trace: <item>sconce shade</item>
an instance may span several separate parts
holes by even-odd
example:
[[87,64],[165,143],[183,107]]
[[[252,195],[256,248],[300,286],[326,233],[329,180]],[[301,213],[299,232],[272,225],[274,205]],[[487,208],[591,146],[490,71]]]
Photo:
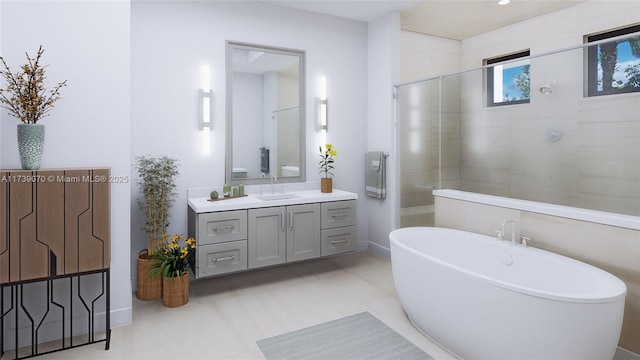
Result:
[[328,113],[328,99],[326,99],[316,98],[317,106],[317,111],[318,125],[320,130],[322,130],[326,131],[328,127],[328,121],[327,117]]
[[204,130],[205,126],[212,132],[213,126],[211,118],[213,111],[212,107],[213,101],[213,92],[210,90],[199,89],[199,130]]

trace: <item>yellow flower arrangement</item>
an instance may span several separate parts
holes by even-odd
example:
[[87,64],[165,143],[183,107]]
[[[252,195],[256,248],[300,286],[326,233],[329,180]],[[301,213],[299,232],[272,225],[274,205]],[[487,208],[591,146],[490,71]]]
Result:
[[161,244],[155,250],[152,256],[156,261],[150,271],[151,275],[159,273],[164,277],[178,277],[187,273],[190,266],[193,262],[193,256],[196,246],[196,242],[194,238],[186,238],[182,235],[178,234],[171,236],[168,234],[163,234]]
[[332,170],[335,169],[333,165],[334,161],[333,157],[337,157],[337,151],[334,149],[332,144],[324,144],[324,151],[322,146],[319,147],[320,155],[321,160],[319,161],[320,169],[320,173],[324,173],[324,177],[328,179],[329,175],[333,176]]

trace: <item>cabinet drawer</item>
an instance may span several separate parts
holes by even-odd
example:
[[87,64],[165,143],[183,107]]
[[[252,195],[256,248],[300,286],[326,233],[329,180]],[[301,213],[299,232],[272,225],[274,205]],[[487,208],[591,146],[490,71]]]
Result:
[[198,233],[197,240],[198,244],[202,245],[247,239],[247,210],[240,210],[236,211],[231,211],[208,213],[198,214]]
[[217,244],[198,246],[197,253],[197,273],[198,277],[205,277],[243,270],[247,270],[247,240],[236,241]]
[[348,226],[354,226],[356,223],[356,200],[349,200],[347,201],[327,202],[321,204],[321,228],[324,229],[334,228]]
[[323,230],[321,232],[321,255],[324,256],[338,254],[346,252],[355,251],[357,239],[355,225],[347,227]]

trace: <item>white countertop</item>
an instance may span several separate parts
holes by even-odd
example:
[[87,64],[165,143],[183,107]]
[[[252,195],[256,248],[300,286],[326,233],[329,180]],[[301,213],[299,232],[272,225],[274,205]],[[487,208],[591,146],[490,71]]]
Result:
[[[197,213],[201,213],[256,208],[272,207],[302,204],[349,200],[357,200],[357,194],[345,191],[335,189],[330,193],[323,193],[318,189],[314,190],[288,191],[284,194],[290,194],[297,197],[286,199],[265,201],[258,198],[259,194],[249,194],[248,196],[216,201],[208,201],[208,197],[193,197],[188,199],[188,206]],[[272,193],[266,192],[263,194],[268,196]],[[274,195],[281,194],[277,191]]]

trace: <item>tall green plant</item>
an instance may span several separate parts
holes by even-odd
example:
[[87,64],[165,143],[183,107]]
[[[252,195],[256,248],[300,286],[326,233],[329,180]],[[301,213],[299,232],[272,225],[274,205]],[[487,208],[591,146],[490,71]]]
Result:
[[137,183],[142,196],[137,202],[139,209],[142,210],[145,216],[145,222],[143,229],[147,235],[148,245],[148,252],[151,256],[157,247],[162,245],[163,241],[163,237],[169,224],[169,212],[177,194],[175,181],[178,174],[177,160],[165,156],[159,157],[141,156],[136,158],[138,174],[139,177]]

